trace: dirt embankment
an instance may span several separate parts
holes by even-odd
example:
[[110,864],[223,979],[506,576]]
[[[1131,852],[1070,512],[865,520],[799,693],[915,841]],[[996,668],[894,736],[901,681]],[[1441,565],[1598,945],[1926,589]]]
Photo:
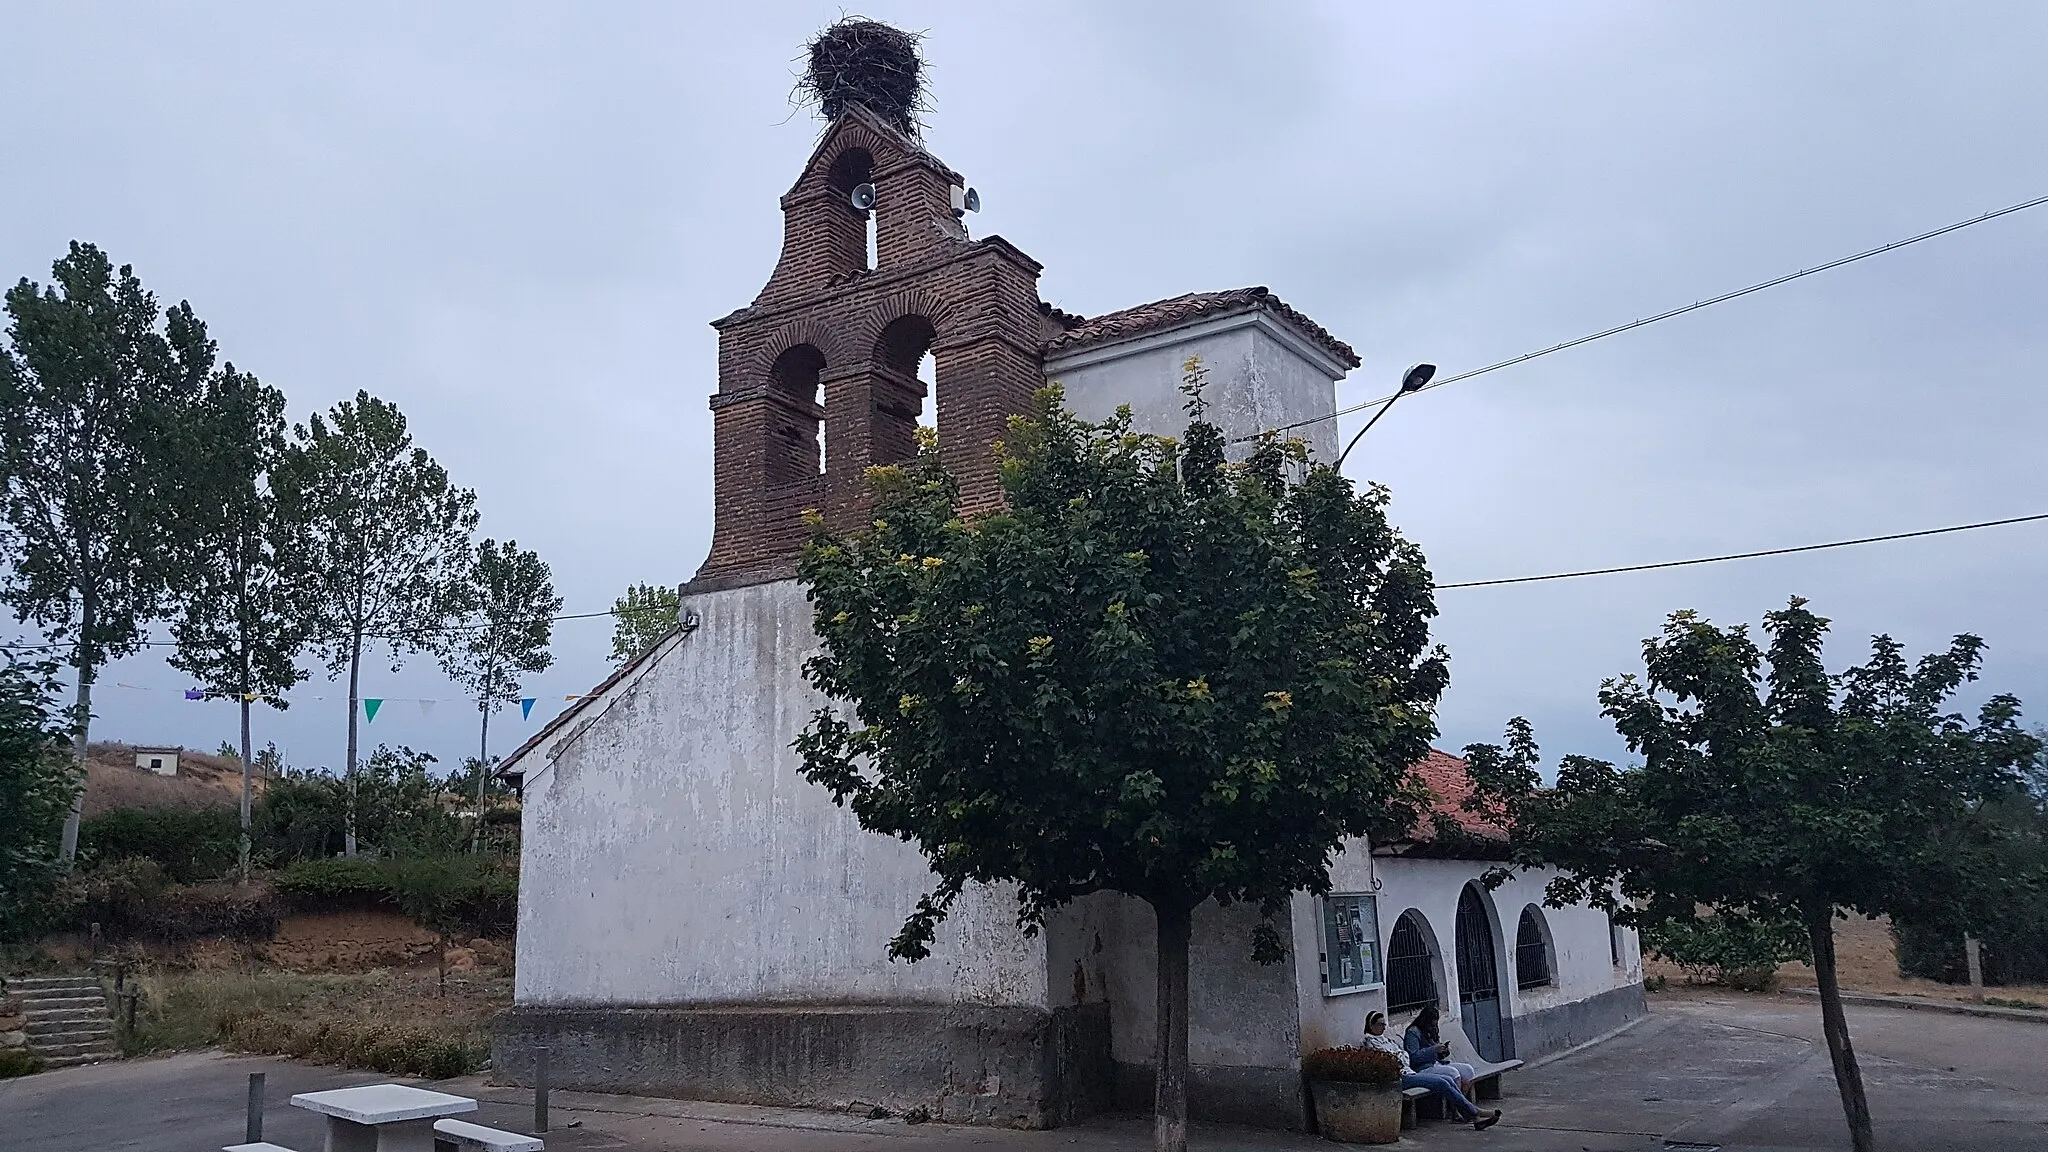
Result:
[[[110,742],[89,744],[87,763],[87,782],[84,815],[88,818],[110,810],[141,807],[174,807],[190,809],[237,806],[240,793],[240,765],[238,759],[185,750],[180,756],[177,776],[160,776],[135,765],[135,746]],[[263,782],[260,778],[252,781],[252,790],[260,796]]]

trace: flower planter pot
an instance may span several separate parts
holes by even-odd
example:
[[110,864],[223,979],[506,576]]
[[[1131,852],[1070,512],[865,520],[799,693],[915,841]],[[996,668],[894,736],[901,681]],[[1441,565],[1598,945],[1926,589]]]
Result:
[[1390,1144],[1399,1140],[1401,1116],[1401,1097],[1396,1084],[1379,1085],[1334,1081],[1312,1080],[1310,1086],[1318,1129],[1324,1138],[1349,1143]]

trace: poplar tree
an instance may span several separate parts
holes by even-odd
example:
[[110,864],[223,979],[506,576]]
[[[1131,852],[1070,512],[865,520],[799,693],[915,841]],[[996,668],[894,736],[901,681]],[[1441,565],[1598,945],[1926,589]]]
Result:
[[479,544],[460,594],[464,626],[451,630],[442,649],[442,665],[451,678],[475,694],[481,716],[476,787],[477,815],[472,835],[472,851],[480,848],[489,779],[488,729],[491,713],[521,697],[523,677],[543,671],[553,662],[550,649],[553,619],[565,602],[554,592],[549,567],[534,551],[520,549],[515,540],[498,543],[488,537]]
[[2040,752],[2040,741],[2018,727],[2019,701],[1992,694],[1972,720],[1952,708],[1953,696],[1981,667],[1984,642],[1967,633],[1914,662],[1889,635],[1874,636],[1867,662],[1830,676],[1821,652],[1828,623],[1795,597],[1785,609],[1765,615],[1766,649],[1743,626],[1718,627],[1690,611],[1679,611],[1643,647],[1644,673],[1606,681],[1598,699],[1641,766],[1626,770],[1585,757],[1564,757],[1553,787],[1540,786],[1534,741],[1525,722],[1511,722],[1506,748],[1480,744],[1467,749],[1478,790],[1472,803],[1510,825],[1515,864],[1560,868],[1545,897],[1556,907],[1584,901],[1606,909],[1621,923],[1652,926],[1692,920],[1704,906],[1723,924],[1767,934],[1788,923],[1803,931],[1818,985],[1823,1029],[1854,1149],[1869,1152],[1876,1146],[1868,1101],[1840,996],[1834,921],[1850,914],[1910,919],[1965,910],[1967,931],[1996,916],[2014,877],[2000,874],[2003,855],[1973,817],[1984,801],[2010,793]]
[[384,648],[396,673],[407,653],[437,649],[463,605],[462,587],[470,560],[470,541],[477,522],[474,492],[452,486],[445,470],[413,442],[397,406],[360,391],[355,397],[294,427],[273,482],[283,518],[293,526],[292,561],[308,573],[307,619],[312,631],[310,646],[333,675],[347,675],[348,713],[345,779],[350,797],[344,852],[356,854],[354,793],[359,757],[360,675],[366,648]]
[[205,465],[180,452],[191,410],[214,364],[215,349],[203,325],[184,302],[163,313],[128,265],[116,270],[96,246],[73,242],[45,287],[23,279],[5,295],[9,339],[0,348],[0,558],[5,560],[0,599],[62,647],[74,677],[71,734],[78,789],[60,835],[59,858],[68,865],[75,853],[83,805],[93,686],[103,664],[141,649],[145,624],[157,618],[195,548],[194,516],[201,506],[186,481]]
[[1021,921],[1034,930],[1052,909],[1098,890],[1125,893],[1150,905],[1158,925],[1155,1148],[1186,1148],[1191,913],[1204,901],[1255,903],[1266,914],[1247,945],[1262,963],[1286,954],[1275,923],[1295,891],[1328,892],[1330,861],[1347,838],[1415,819],[1408,769],[1427,753],[1447,659],[1428,639],[1433,587],[1422,554],[1387,522],[1385,489],[1358,491],[1334,469],[1318,465],[1289,485],[1307,457],[1299,444],[1262,443],[1243,464],[1227,462],[1223,433],[1201,417],[1199,362],[1188,365],[1193,420],[1181,441],[1133,432],[1127,411],[1099,427],[1073,418],[1048,388],[1035,418],[1012,420],[999,466],[1005,508],[967,519],[928,434],[916,462],[871,471],[877,500],[868,526],[837,537],[817,522],[800,562],[822,648],[805,673],[835,704],[818,712],[797,743],[805,777],[827,788],[867,829],[916,843],[937,879],[888,948],[892,958],[924,958],[949,907],[970,883],[1015,883]]
[[641,654],[678,625],[681,595],[676,587],[647,584],[636,584],[628,587],[626,594],[616,600],[613,609],[612,659],[621,666]]
[[252,712],[258,701],[281,711],[289,706],[282,694],[307,677],[295,662],[307,643],[306,576],[291,548],[291,526],[283,521],[270,481],[285,449],[284,395],[229,364],[211,380],[194,426],[194,466],[206,488],[201,504],[207,524],[195,550],[192,578],[182,591],[182,609],[172,628],[177,647],[167,662],[198,679],[209,696],[235,700],[240,718],[239,762],[241,767],[239,875],[246,881],[250,865],[252,806]]

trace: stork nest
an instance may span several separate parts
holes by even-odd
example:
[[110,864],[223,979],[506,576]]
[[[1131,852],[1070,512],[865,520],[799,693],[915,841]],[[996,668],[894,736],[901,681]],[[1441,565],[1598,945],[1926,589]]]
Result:
[[800,104],[815,105],[827,120],[835,119],[850,105],[861,105],[905,135],[916,139],[920,131],[919,114],[930,111],[925,99],[922,59],[918,49],[923,36],[855,15],[843,19],[821,31],[808,45],[806,70],[797,82],[795,96]]

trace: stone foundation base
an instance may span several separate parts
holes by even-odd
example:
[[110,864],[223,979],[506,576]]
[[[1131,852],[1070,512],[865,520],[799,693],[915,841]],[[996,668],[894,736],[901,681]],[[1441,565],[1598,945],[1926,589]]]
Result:
[[1110,1055],[1109,1012],[1103,1003],[1055,1011],[954,1005],[768,1005],[572,1008],[514,1006],[494,1024],[493,1066],[496,1076],[530,1086],[535,1047],[548,1046],[551,1087],[760,1105],[831,1109],[879,1105],[897,1114],[923,1107],[935,1121],[1029,1128],[1054,1127],[1111,1108],[1116,1077]]
[[[1304,1082],[1296,1069],[1191,1064],[1188,1079],[1189,1114],[1192,1119],[1293,1131],[1309,1131]],[[1120,1111],[1151,1114],[1154,1104],[1154,1076],[1151,1064],[1116,1063],[1116,1106]]]
[[1594,996],[1515,1018],[1513,1022],[1514,1055],[1525,1060],[1531,1060],[1586,1043],[1619,1028],[1647,1012],[1643,985],[1631,984]]

